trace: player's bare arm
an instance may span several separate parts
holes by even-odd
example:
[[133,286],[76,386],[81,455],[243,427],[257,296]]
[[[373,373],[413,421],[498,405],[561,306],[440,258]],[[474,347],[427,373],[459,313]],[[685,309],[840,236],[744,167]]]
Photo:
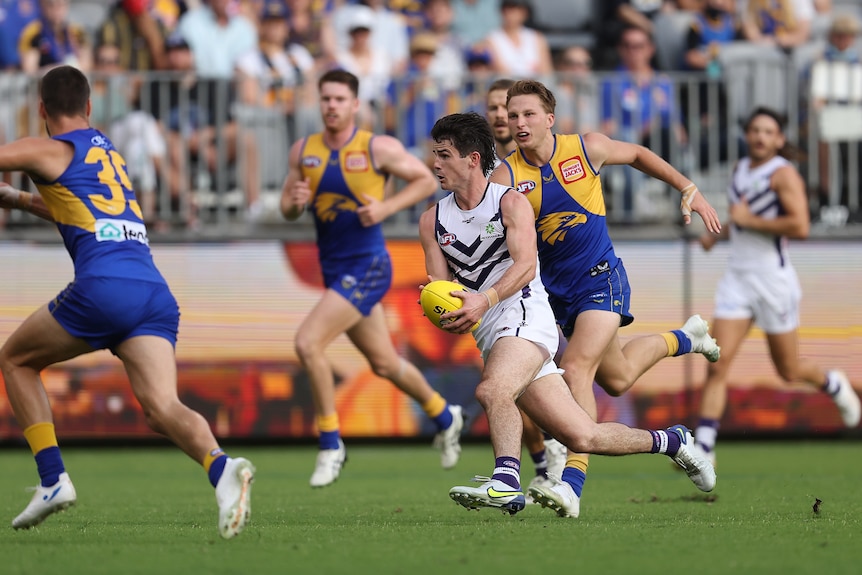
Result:
[[807,237],[810,230],[810,220],[805,193],[805,185],[798,171],[792,166],[785,166],[775,171],[771,179],[771,186],[778,196],[784,213],[772,219],[766,219],[753,214],[745,200],[731,206],[730,211],[732,221],[742,228],[765,233],[785,236],[795,239],[803,239]]
[[511,170],[505,162],[503,162],[495,168],[490,177],[491,182],[500,184],[509,187],[513,187],[514,184]]
[[469,333],[472,328],[493,305],[515,294],[535,278],[537,257],[537,239],[533,209],[526,198],[518,192],[510,191],[502,196],[500,204],[503,224],[506,230],[506,241],[513,263],[495,284],[483,292],[455,292],[451,295],[464,301],[461,309],[442,315],[441,319],[454,321],[445,325],[443,329],[461,334]]
[[[74,151],[70,145],[59,141],[40,137],[33,137],[19,140],[0,147],[0,171],[20,171],[44,181],[49,182],[56,180],[68,167],[73,157]],[[51,222],[54,220],[47,206],[39,194],[18,190],[6,184],[0,184],[0,207],[25,211]]]
[[358,209],[357,213],[363,225],[368,226],[378,224],[393,214],[418,203],[432,196],[438,188],[436,179],[425,164],[406,150],[400,141],[390,136],[380,135],[372,140],[371,151],[378,170],[408,182],[401,191],[381,201],[371,196],[364,196],[367,203]]
[[280,210],[286,219],[292,221],[297,219],[303,212],[310,198],[310,190],[307,179],[303,178],[300,160],[301,153],[305,140],[301,139],[292,145],[289,153],[288,164],[288,174],[283,185],[282,194],[280,200]]
[[594,169],[598,171],[605,165],[629,165],[650,176],[666,183],[679,190],[682,195],[680,207],[685,224],[691,223],[691,212],[699,213],[710,233],[720,233],[721,223],[716,211],[699,191],[697,186],[662,158],[644,146],[612,139],[600,133],[592,132],[583,136],[585,150]]
[[429,281],[442,280],[452,280],[452,275],[451,270],[446,262],[445,257],[437,241],[435,232],[436,212],[435,208],[429,208],[420,216],[419,225],[419,232],[420,242],[424,251],[425,259],[426,272],[429,277]]

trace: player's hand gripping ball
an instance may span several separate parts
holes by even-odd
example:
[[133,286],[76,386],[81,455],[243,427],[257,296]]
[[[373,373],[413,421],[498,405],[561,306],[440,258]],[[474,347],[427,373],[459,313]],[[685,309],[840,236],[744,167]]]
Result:
[[[450,295],[450,292],[457,291],[467,291],[465,287],[455,282],[444,280],[437,280],[431,282],[424,286],[420,293],[420,303],[423,309],[425,316],[436,326],[440,328],[447,323],[445,319],[441,322],[440,316],[447,313],[460,309],[464,301],[459,298]],[[477,322],[470,330],[475,331],[482,322]]]

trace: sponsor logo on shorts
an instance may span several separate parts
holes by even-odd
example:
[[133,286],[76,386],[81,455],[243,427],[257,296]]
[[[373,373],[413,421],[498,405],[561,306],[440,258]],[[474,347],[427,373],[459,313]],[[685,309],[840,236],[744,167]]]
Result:
[[148,246],[148,238],[145,226],[141,223],[124,220],[108,219],[98,219],[95,223],[95,235],[98,242],[112,241],[113,242],[137,241]]
[[576,156],[563,161],[558,164],[564,183],[572,183],[586,177],[586,175],[580,156]]
[[600,274],[609,273],[610,269],[608,261],[605,260],[590,269],[590,276],[595,277]]
[[308,168],[315,168],[320,166],[322,162],[321,158],[317,156],[307,156],[302,159],[302,166]]
[[345,170],[348,172],[363,172],[368,170],[370,164],[367,153],[364,151],[359,151],[357,152],[348,152],[345,156],[344,162]]

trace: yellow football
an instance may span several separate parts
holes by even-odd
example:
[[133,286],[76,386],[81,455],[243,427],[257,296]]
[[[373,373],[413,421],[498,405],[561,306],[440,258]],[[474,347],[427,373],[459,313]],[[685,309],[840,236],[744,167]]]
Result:
[[[461,308],[463,303],[461,299],[450,295],[450,292],[457,291],[467,291],[465,287],[455,282],[444,280],[436,280],[425,285],[420,294],[420,303],[423,309],[425,315],[436,327],[441,327],[445,321],[441,323],[440,316],[444,314]],[[473,331],[479,326],[480,322],[477,322],[470,330]]]

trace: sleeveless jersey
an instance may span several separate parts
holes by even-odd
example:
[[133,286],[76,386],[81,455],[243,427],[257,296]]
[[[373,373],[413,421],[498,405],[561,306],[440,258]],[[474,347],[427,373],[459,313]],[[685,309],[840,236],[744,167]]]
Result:
[[[454,194],[449,194],[437,203],[435,230],[436,238],[457,281],[472,291],[483,291],[493,286],[513,263],[506,241],[506,230],[503,224],[500,203],[502,196],[512,188],[490,182],[481,201],[473,210],[462,210],[456,203]],[[512,300],[529,295],[544,295],[545,291],[538,274],[529,284],[508,299]]]
[[[746,199],[752,213],[766,219],[773,219],[784,213],[777,194],[770,186],[771,176],[780,168],[791,164],[785,158],[778,156],[752,169],[750,157],[741,158],[736,166],[728,191],[729,201],[732,205]],[[741,228],[731,224],[730,235],[730,250],[729,267],[738,270],[760,270],[767,271],[783,267],[789,263],[786,237]]]
[[508,167],[515,188],[526,196],[534,209],[538,239],[538,253],[542,268],[542,281],[550,294],[565,297],[576,293],[583,278],[593,277],[614,270],[619,262],[610,239],[606,223],[606,210],[599,174],[592,167],[584,149],[581,135],[556,135],[554,151],[548,164],[538,167],[525,160],[522,150],[516,150],[502,162]]
[[53,139],[69,143],[74,147],[73,159],[62,175],[53,182],[34,181],[59,230],[67,250],[73,261],[76,278],[95,277],[127,278],[151,282],[166,283],[155,266],[149,247],[147,233],[139,206],[126,171],[125,161],[107,137],[96,129],[88,128],[54,136]]
[[338,150],[332,150],[327,147],[320,132],[306,137],[301,153],[302,178],[308,177],[311,195],[309,202],[314,219],[321,262],[347,259],[375,254],[385,251],[385,243],[381,225],[363,227],[355,211],[367,202],[365,194],[383,201],[386,176],[374,168],[371,150],[372,132],[357,130],[348,142]]

